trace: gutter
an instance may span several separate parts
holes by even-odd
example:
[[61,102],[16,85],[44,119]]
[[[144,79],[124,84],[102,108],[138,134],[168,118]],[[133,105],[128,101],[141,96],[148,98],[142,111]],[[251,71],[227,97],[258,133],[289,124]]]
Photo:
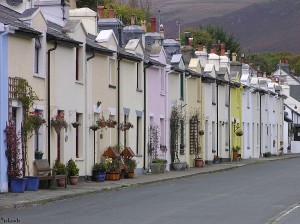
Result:
[[50,90],[50,80],[51,82],[50,75],[50,66],[51,59],[50,55],[51,51],[52,51],[56,50],[57,46],[57,42],[55,39],[54,46],[54,47],[47,50],[48,58],[48,67],[47,85],[47,97],[48,103],[47,107],[48,119],[48,161],[50,165],[50,154],[51,150],[50,149],[51,143],[50,139],[51,125],[50,126],[51,120],[50,116],[51,110],[50,105],[51,107],[50,99],[51,101]]

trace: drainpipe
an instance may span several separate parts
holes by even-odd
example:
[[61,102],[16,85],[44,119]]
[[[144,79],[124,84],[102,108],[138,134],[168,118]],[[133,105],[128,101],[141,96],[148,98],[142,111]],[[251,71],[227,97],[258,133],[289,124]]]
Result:
[[146,69],[152,66],[153,65],[149,62],[150,63],[146,66],[144,66],[144,150],[143,155],[144,153],[143,160],[143,169],[146,170],[146,138],[147,128],[146,126],[147,122],[146,124],[147,118],[147,103],[146,98],[147,100],[146,93]]
[[229,97],[228,102],[229,100],[228,111],[228,126],[229,130],[228,135],[228,146],[229,158],[231,162],[231,143],[230,145],[231,139],[231,118],[230,113],[231,103],[231,99],[230,101],[231,95],[230,84],[228,84],[229,86],[229,94],[228,92]]
[[261,99],[263,94],[260,94],[260,157],[262,157],[262,118],[261,103]]
[[[120,55],[119,53],[117,57],[118,62],[118,66],[117,70],[118,70],[117,79],[118,85],[117,83],[118,87],[117,85],[118,92],[117,97],[117,106],[118,110],[117,121],[119,126],[120,122],[120,63],[122,59],[120,56]],[[120,130],[118,126],[117,136],[117,140],[119,146],[120,144]]]
[[219,156],[219,149],[218,151],[219,143],[219,105],[218,101],[219,95],[218,97],[219,91],[218,86],[219,86],[216,80],[216,97],[217,103],[216,101],[217,106],[216,104],[217,110],[217,143],[216,141],[217,147],[217,156]]
[[[85,115],[87,118],[88,114],[88,100],[86,99],[89,99],[88,94],[88,76],[87,78],[88,70],[88,63],[91,59],[95,58],[95,52],[93,48],[92,55],[86,58],[86,65],[85,70],[86,68],[85,77],[85,111]],[[88,156],[86,151],[85,153],[85,179],[88,180],[88,172],[87,174],[88,166],[88,162],[87,164]],[[87,130],[89,131],[85,131],[85,144],[87,147],[85,148],[89,148],[90,146],[91,145],[87,145],[87,140],[89,136],[88,135],[90,129]],[[93,131],[94,137],[94,159],[95,157],[95,131]],[[88,119],[84,120],[87,122],[88,122]],[[95,158],[94,160],[94,165],[95,163]]]
[[50,138],[51,124],[50,126],[51,120],[50,116],[51,110],[50,105],[51,107],[50,98],[51,100],[50,91],[50,63],[51,61],[50,52],[56,50],[57,46],[57,42],[55,39],[54,46],[54,47],[49,49],[47,52],[48,56],[48,67],[47,86],[47,95],[48,103],[47,107],[48,111],[47,110],[48,116],[48,161],[50,165],[50,151],[51,153],[50,146],[51,146],[50,142]]

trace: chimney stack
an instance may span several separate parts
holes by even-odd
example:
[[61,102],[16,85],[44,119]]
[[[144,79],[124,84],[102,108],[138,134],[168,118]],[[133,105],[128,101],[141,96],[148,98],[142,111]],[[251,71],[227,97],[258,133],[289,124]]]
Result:
[[237,54],[236,53],[232,53],[232,61],[236,61],[237,59]]
[[149,30],[152,32],[156,32],[156,17],[151,17],[150,20],[151,29]]
[[225,44],[223,43],[221,43],[221,47],[220,56],[225,56]]
[[136,23],[136,16],[135,15],[131,15],[130,19],[131,23],[131,25],[135,25]]
[[271,76],[271,79],[273,83],[276,83],[276,77],[275,76]]
[[196,50],[200,51],[203,51],[203,46],[201,40],[198,44],[198,49]]
[[263,75],[262,71],[257,71],[257,77],[263,77]]
[[146,34],[147,30],[146,20],[141,20],[141,27],[145,32]]
[[190,32],[185,32],[184,34],[185,42],[185,46],[188,46],[189,44]]
[[109,9],[109,18],[115,18],[115,13],[114,9]]
[[99,19],[104,18],[104,6],[98,6],[97,8],[98,12],[98,17],[101,18]]

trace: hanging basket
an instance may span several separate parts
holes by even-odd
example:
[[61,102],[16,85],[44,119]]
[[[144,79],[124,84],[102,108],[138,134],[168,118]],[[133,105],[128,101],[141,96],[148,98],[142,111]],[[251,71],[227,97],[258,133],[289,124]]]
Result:
[[237,136],[242,136],[243,135],[243,131],[242,130],[238,130],[235,132]]
[[96,131],[99,129],[99,126],[95,124],[91,126],[90,125],[90,129],[95,132]]
[[76,121],[76,122],[71,123],[74,128],[77,128],[82,124],[80,123]]

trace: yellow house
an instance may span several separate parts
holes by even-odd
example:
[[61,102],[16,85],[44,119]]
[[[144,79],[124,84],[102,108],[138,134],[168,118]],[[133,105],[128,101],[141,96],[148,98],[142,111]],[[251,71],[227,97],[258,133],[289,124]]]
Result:
[[237,131],[243,131],[242,128],[242,98],[243,88],[239,82],[240,81],[241,71],[241,63],[237,61],[236,61],[233,56],[233,60],[230,65],[231,69],[230,98],[230,128],[231,132],[230,139],[230,145],[231,159],[232,157],[232,147],[234,147],[238,146],[242,149],[238,153],[241,154],[243,149],[242,148],[242,137],[237,135]]

